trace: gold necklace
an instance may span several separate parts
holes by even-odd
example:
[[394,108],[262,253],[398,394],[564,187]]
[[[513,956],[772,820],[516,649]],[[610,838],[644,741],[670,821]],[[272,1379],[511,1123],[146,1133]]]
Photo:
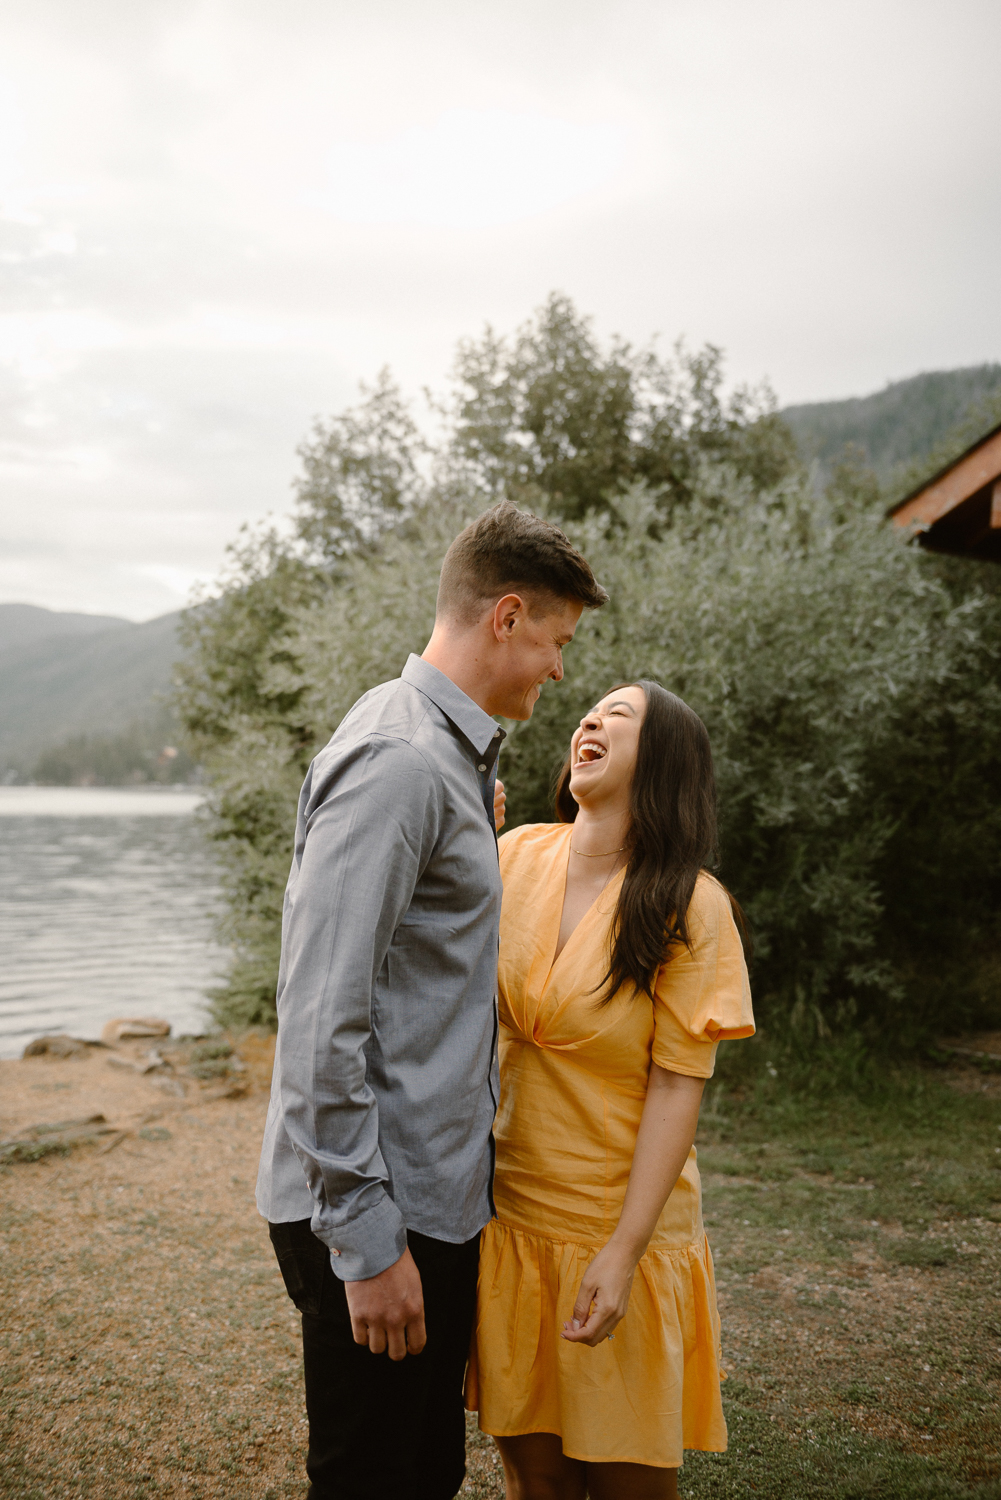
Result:
[[571,852],[581,857],[593,858],[598,857],[609,857],[614,854],[624,852],[628,846],[622,846],[619,849],[599,854],[589,854],[575,849],[571,843],[570,848]]

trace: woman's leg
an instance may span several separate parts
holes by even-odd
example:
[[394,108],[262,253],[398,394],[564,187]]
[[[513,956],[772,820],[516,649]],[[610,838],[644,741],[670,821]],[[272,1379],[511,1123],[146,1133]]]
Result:
[[564,1456],[559,1436],[548,1433],[535,1433],[496,1439],[503,1463],[506,1482],[506,1500],[585,1500],[585,1464]]
[[588,1500],[678,1500],[677,1470],[630,1463],[609,1462],[605,1463],[590,1463],[585,1466]]

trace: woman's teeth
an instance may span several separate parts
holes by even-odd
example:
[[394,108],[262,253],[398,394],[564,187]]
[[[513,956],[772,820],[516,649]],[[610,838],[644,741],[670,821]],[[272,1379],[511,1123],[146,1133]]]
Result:
[[604,757],[607,753],[606,748],[595,742],[582,742],[578,747],[578,763],[589,763]]

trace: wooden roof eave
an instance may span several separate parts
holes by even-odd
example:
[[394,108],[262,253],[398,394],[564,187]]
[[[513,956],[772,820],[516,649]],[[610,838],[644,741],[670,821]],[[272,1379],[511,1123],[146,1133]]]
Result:
[[887,514],[898,527],[912,526],[920,530],[925,530],[1001,475],[1001,424],[998,425],[889,509]]

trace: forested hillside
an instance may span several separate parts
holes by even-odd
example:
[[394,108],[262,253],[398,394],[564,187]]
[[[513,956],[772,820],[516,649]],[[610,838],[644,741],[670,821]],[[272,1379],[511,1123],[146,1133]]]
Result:
[[122,781],[146,775],[170,780],[191,764],[186,756],[167,757],[168,764],[152,770],[167,738],[176,738],[179,730],[168,705],[172,669],[179,652],[177,633],[180,616],[175,613],[139,624],[110,617],[67,615],[20,604],[0,607],[0,774],[21,779]]
[[972,438],[1001,419],[1001,364],[987,364],[970,368],[926,373],[891,384],[870,396],[784,407],[780,414],[793,432],[805,461],[818,463],[821,483],[826,482],[849,444],[855,447],[886,488],[913,472],[914,466],[926,458],[933,461],[956,430]]

